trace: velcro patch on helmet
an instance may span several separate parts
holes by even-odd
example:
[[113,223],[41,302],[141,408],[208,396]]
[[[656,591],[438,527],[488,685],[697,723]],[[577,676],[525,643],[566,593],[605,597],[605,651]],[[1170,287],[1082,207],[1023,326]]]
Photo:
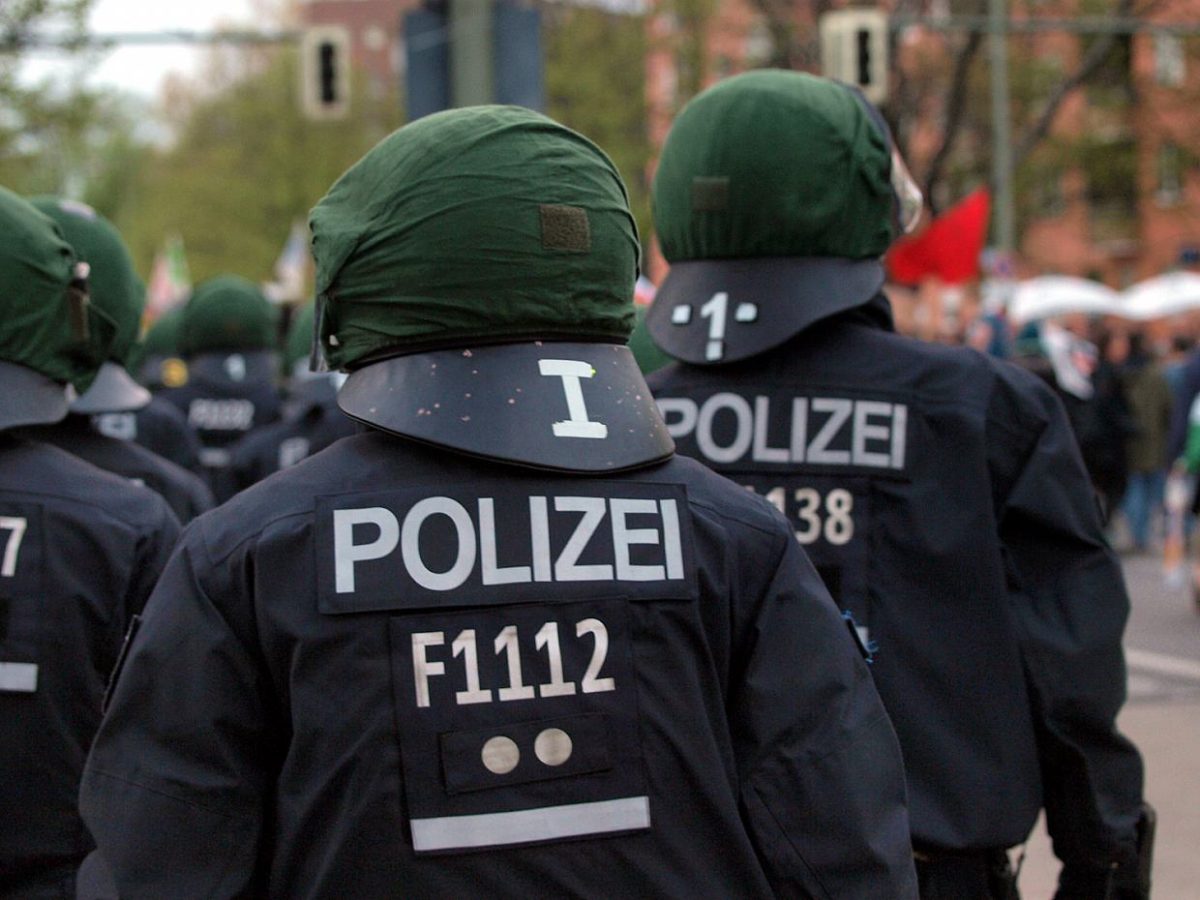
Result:
[[694,212],[717,212],[724,211],[728,208],[729,194],[729,177],[717,177],[695,176],[692,183],[692,208]]
[[586,211],[579,207],[562,205],[542,204],[539,208],[540,212],[543,249],[585,253],[591,251],[591,239],[589,222]]

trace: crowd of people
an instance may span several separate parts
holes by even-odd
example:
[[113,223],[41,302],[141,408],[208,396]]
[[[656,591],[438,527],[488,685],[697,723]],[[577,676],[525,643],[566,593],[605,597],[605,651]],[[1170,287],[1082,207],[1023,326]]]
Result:
[[[395,131],[342,176],[310,213],[316,299],[282,311],[235,273],[206,280],[139,339],[143,293],[119,233],[94,210],[68,200],[0,194],[0,696],[5,716],[0,791],[10,827],[0,832],[2,897],[662,896],[1012,899],[1019,895],[1013,853],[1043,811],[1062,867],[1057,900],[1146,899],[1155,815],[1144,801],[1141,754],[1115,726],[1126,688],[1121,640],[1130,604],[1094,498],[1093,483],[1150,543],[1175,396],[1200,385],[1200,361],[1163,374],[1142,339],[1114,328],[1093,347],[1055,322],[1020,338],[1037,344],[1025,366],[898,335],[880,258],[920,213],[920,198],[880,114],[856,89],[807,74],[764,70],[726,79],[688,103],[672,127],[654,178],[654,226],[671,270],[648,310],[632,304],[641,244],[619,173],[599,146],[540,114],[492,105],[433,114]],[[1088,426],[1120,430],[1090,450]]]
[[[947,343],[961,343],[1034,371],[1056,391],[1066,408],[1105,517],[1111,542],[1122,552],[1161,554],[1173,531],[1166,503],[1166,485],[1172,476],[1186,508],[1172,511],[1190,534],[1200,501],[1195,485],[1200,458],[1200,314],[1183,312],[1146,321],[1109,314],[1066,313],[1031,322],[1012,322],[1002,309],[984,313],[978,304],[961,304],[954,325],[932,339]],[[1200,569],[1192,577],[1193,588],[1200,592]],[[908,318],[909,333],[926,335]]]

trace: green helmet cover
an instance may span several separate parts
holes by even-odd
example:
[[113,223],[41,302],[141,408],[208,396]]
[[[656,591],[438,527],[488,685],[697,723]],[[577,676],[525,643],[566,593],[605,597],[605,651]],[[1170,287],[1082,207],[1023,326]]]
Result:
[[85,204],[53,197],[36,197],[29,200],[33,206],[57,222],[65,238],[72,246],[78,258],[89,264],[89,290],[91,302],[115,322],[117,333],[108,358],[124,365],[138,336],[145,299],[145,290],[135,271],[131,256],[119,233],[109,221]]
[[57,224],[22,198],[0,186],[0,320],[0,359],[26,367],[59,382],[72,384],[80,394],[86,391],[109,353],[117,332],[114,322],[89,300],[76,275],[76,255]]
[[177,306],[161,314],[150,326],[140,341],[139,352],[143,358],[153,356],[174,356],[179,354],[178,344],[184,306]]
[[863,105],[845,85],[809,74],[778,70],[758,70],[723,80],[688,103],[672,125],[657,168],[652,191],[654,222],[667,261],[769,257],[834,257],[861,259],[880,257],[896,237],[890,151],[886,137],[870,119]]
[[182,310],[178,334],[178,352],[185,357],[202,353],[250,351],[274,349],[277,343],[277,312],[254,283],[235,275],[219,275],[199,284]]
[[645,322],[647,309],[644,305],[636,308],[636,325],[629,339],[628,345],[643,375],[648,375],[674,361],[672,357],[661,349],[654,343],[647,326]]
[[445,111],[410,123],[386,138],[340,178],[310,214],[322,352],[333,368],[350,368],[383,357],[454,346],[545,339],[626,342],[633,325],[632,296],[640,251],[636,228],[619,173],[604,152],[586,138],[537,113],[519,107],[485,106]]

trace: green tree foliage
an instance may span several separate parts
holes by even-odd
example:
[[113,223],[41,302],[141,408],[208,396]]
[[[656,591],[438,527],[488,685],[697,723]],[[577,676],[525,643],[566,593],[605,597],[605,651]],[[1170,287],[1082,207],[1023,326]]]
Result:
[[543,33],[547,114],[593,140],[610,155],[625,181],[644,247],[653,231],[650,213],[648,168],[651,152],[646,132],[645,71],[646,42],[644,20],[639,16],[615,15],[597,9],[546,5]]
[[195,282],[225,271],[256,280],[268,280],[294,220],[306,220],[307,214],[340,174],[401,122],[401,112],[395,96],[370,98],[366,89],[358,90],[352,99],[350,117],[343,121],[315,122],[306,118],[298,105],[298,58],[293,50],[258,51],[259,59],[220,90],[206,94],[198,87],[178,91],[168,101],[176,106],[176,137],[168,149],[147,151],[132,145],[114,145],[105,178],[95,182],[87,198],[116,222],[129,244],[140,271],[147,273],[166,235],[178,233],[183,239],[191,274]]
[[[115,105],[81,87],[78,77],[58,85],[44,84],[31,86],[18,79],[20,64],[38,44],[39,35],[52,35],[69,42],[82,36],[86,14],[93,0],[0,0],[0,183],[22,193],[64,191],[79,160],[87,155],[84,148],[95,138],[95,127],[115,116]],[[76,52],[57,50],[84,64],[88,61]]]

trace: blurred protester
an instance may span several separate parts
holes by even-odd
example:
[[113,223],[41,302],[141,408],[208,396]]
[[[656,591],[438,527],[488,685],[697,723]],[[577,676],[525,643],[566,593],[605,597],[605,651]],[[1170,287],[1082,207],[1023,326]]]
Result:
[[0,811],[0,894],[9,898],[69,898],[75,895],[75,871],[94,843],[76,808],[84,759],[100,721],[107,676],[116,663],[126,630],[132,629],[177,537],[178,523],[160,496],[101,470],[57,448],[19,437],[13,429],[62,420],[75,392],[86,395],[104,361],[110,360],[117,327],[88,297],[85,270],[56,224],[16,195],[0,187],[0,379],[0,650]]
[[1129,479],[1127,444],[1139,434],[1139,427],[1126,396],[1121,373],[1130,353],[1130,339],[1125,329],[1109,327],[1101,330],[1097,344],[1098,354],[1096,367],[1092,375],[1093,396],[1088,404],[1079,410],[1080,414],[1076,422],[1078,439],[1085,463],[1100,497],[1102,511],[1107,523],[1125,494]]
[[176,347],[187,363],[183,383],[165,388],[160,395],[182,411],[202,443],[201,462],[209,482],[221,500],[232,445],[256,429],[279,419],[282,403],[276,384],[278,362],[276,310],[253,283],[234,275],[220,275],[200,284],[182,310]]
[[1125,450],[1128,473],[1128,484],[1122,504],[1122,510],[1129,526],[1134,550],[1143,553],[1150,548],[1154,521],[1161,512],[1166,475],[1166,451],[1171,422],[1173,398],[1168,382],[1159,365],[1147,351],[1144,333],[1136,332],[1130,336],[1126,362],[1118,375],[1136,431],[1128,437]]
[[33,206],[56,222],[79,258],[90,266],[91,303],[110,318],[118,330],[109,354],[88,391],[72,402],[70,414],[60,421],[28,428],[23,435],[59,447],[103,469],[152,489],[164,497],[180,521],[185,523],[215,505],[212,493],[201,477],[130,441],[100,433],[92,424],[101,416],[131,415],[149,405],[152,395],[129,375],[124,366],[139,329],[145,298],[144,288],[135,274],[131,258],[118,232],[108,221],[84,204],[45,197],[32,200]]
[[340,439],[361,430],[337,405],[337,392],[345,377],[341,372],[313,372],[310,366],[310,352],[314,330],[314,304],[308,304],[297,314],[290,326],[284,354],[284,366],[289,375],[286,399],[282,408],[282,419],[255,431],[240,440],[230,451],[230,464],[223,479],[218,482],[218,494],[223,500],[275,472],[296,464]]

